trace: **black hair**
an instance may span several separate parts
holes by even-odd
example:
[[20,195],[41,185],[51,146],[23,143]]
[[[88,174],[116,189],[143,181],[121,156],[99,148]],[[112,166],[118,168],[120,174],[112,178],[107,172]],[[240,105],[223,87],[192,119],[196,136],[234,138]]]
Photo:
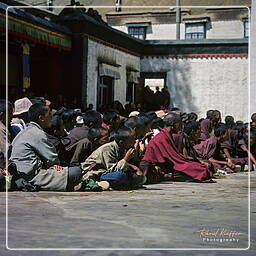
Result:
[[192,112],[188,114],[188,120],[196,119],[194,120],[195,122],[198,118],[198,115],[196,113]]
[[120,140],[124,141],[129,139],[131,135],[132,129],[125,126],[117,130],[113,136],[113,139],[117,142],[122,141]]
[[138,116],[140,119],[140,121],[143,126],[149,125],[152,121],[151,120],[148,116],[144,115],[140,115]]
[[234,121],[234,117],[232,116],[226,116],[225,119],[225,123],[228,128],[230,128],[234,127],[235,123]]
[[67,108],[65,107],[61,107],[53,114],[56,115],[62,116],[63,113],[67,111]]
[[184,112],[185,113],[181,113],[180,115],[183,123],[184,122],[185,122],[189,120],[188,115],[188,114]]
[[148,111],[150,112],[146,112],[145,115],[146,116],[150,119],[152,123],[156,123],[161,121],[162,119],[158,117],[157,116],[155,112],[153,111]]
[[219,126],[219,127],[215,129],[214,134],[216,137],[219,137],[223,135],[227,132],[227,126],[226,125],[223,125]]
[[251,117],[252,122],[256,122],[256,113],[253,113]]
[[86,137],[90,140],[96,139],[100,138],[102,130],[103,131],[109,131],[106,128],[102,127],[91,127],[88,132],[88,137]]
[[133,117],[129,117],[125,122],[124,125],[129,128],[132,129],[138,128],[143,125],[143,123],[142,119],[139,118],[141,117],[135,116],[131,116]]
[[163,121],[165,126],[172,126],[176,123],[178,123],[182,122],[180,115],[177,114],[172,112],[170,112],[164,117]]
[[83,116],[84,124],[89,127],[91,127],[101,125],[102,121],[102,117],[100,113],[94,110],[89,110],[85,112]]
[[5,99],[0,99],[0,112],[1,112],[5,113],[6,111],[6,104],[7,106],[7,107],[12,108],[13,107],[12,103],[8,101]]
[[199,129],[200,125],[201,124],[197,121],[192,121],[187,124],[186,125],[184,129],[184,132],[188,135],[193,131],[195,131]]
[[69,110],[64,110],[62,114],[61,115],[63,122],[66,123],[70,122],[76,118],[77,114],[73,109],[67,109]]
[[206,119],[212,118],[213,116],[214,110],[208,110],[206,113]]
[[113,121],[117,119],[118,115],[119,116],[117,111],[113,110],[112,111],[108,111],[103,114],[103,119],[104,123],[109,124],[110,124],[111,120],[113,120]]
[[241,124],[237,124],[235,128],[235,130],[236,130],[240,133],[244,133],[246,128],[246,126],[245,125],[240,123]]
[[28,113],[28,117],[29,121],[32,121],[37,123],[39,119],[40,114],[41,115],[44,115],[47,111],[46,105],[42,103],[38,103],[38,102],[30,106]]

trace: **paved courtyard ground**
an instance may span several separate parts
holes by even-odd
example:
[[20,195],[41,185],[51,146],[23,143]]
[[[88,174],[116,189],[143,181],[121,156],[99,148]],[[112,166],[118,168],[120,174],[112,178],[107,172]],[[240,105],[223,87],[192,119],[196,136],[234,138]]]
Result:
[[[255,221],[256,211],[254,202],[256,191],[255,173],[251,174],[251,206],[249,210],[251,214],[251,245],[248,249],[248,174],[244,173],[230,174],[225,179],[216,179],[217,183],[210,184],[171,182],[146,186],[142,189],[133,191],[108,191],[95,193],[89,192],[58,193],[54,192],[39,192],[35,193],[13,192],[8,193],[8,251],[5,246],[5,192],[0,193],[1,238],[0,256],[15,255],[110,255],[114,256],[123,255],[255,255]],[[128,251],[112,250],[114,248],[130,249]],[[205,251],[191,250],[193,249],[213,249]],[[89,251],[82,251],[81,248],[92,249]],[[62,248],[70,249],[68,251],[60,250]],[[96,251],[92,248],[103,249]],[[141,249],[146,247],[147,251]]]

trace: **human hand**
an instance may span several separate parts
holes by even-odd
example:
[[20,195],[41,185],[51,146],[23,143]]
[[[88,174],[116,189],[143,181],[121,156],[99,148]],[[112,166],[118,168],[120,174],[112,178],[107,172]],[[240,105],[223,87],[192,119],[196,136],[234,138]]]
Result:
[[153,132],[151,131],[149,132],[147,132],[144,136],[142,140],[144,140],[149,137],[153,135]]
[[235,168],[235,164],[233,163],[231,159],[228,159],[227,163],[228,167],[231,167],[229,168],[234,169]]
[[200,161],[201,163],[202,164],[207,167],[210,167],[210,163],[208,163],[204,161]]
[[134,149],[135,148],[130,148],[126,153],[124,157],[124,160],[128,161],[127,162],[133,157]]

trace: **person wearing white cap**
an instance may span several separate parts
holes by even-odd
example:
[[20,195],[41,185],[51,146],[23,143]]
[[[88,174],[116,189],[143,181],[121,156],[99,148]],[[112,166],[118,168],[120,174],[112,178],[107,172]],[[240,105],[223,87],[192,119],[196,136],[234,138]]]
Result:
[[13,115],[14,117],[12,120],[11,127],[15,134],[17,134],[21,131],[25,129],[27,127],[26,123],[28,123],[28,111],[32,103],[27,97],[25,97],[15,101],[14,106],[14,111]]

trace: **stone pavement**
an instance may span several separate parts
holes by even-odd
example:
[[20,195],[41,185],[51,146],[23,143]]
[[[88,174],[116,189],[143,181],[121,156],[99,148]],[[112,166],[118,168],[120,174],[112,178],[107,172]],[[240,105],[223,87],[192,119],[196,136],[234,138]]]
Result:
[[[80,192],[39,192],[35,193],[13,192],[8,193],[8,251],[5,247],[5,192],[0,193],[1,232],[0,237],[1,244],[0,249],[0,256],[51,255],[109,255],[113,256],[122,255],[240,255],[255,255],[255,240],[256,236],[255,225],[255,192],[256,184],[255,180],[256,174],[251,174],[251,249],[244,250],[248,247],[248,175],[244,173],[230,174],[225,179],[216,179],[217,183],[206,184],[198,183],[192,183],[170,182],[145,186],[142,190],[130,191]],[[193,249],[212,249],[207,251],[191,250]],[[122,248],[128,250],[122,251],[112,248]],[[84,251],[80,248],[91,249],[90,251]],[[62,251],[62,247],[70,250]],[[92,248],[102,249],[96,251]],[[145,247],[147,251],[140,250]]]

